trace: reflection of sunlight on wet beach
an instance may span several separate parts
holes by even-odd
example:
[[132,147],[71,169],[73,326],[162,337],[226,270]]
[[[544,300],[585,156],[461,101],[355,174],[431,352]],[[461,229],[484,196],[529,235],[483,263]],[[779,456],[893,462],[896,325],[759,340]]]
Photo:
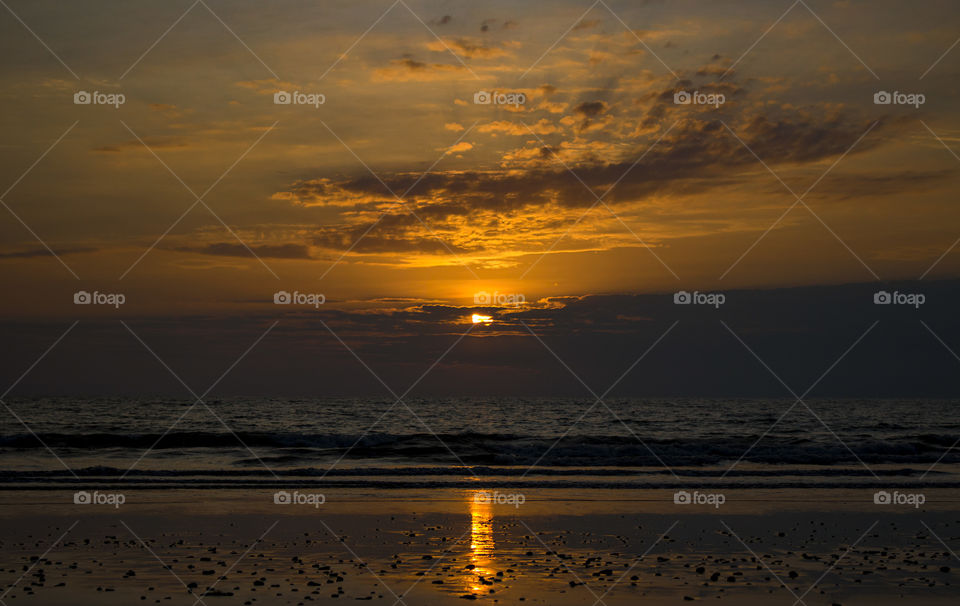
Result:
[[482,592],[486,593],[484,585],[481,579],[496,574],[492,567],[495,544],[493,534],[493,504],[478,498],[482,491],[477,491],[470,494],[469,504],[471,520],[470,563],[473,567],[463,579],[465,587],[470,591],[476,593]]
[[493,520],[492,504],[488,502],[481,502],[474,496],[470,502],[471,524],[471,557],[475,558],[492,555],[494,548],[493,530],[492,526]]

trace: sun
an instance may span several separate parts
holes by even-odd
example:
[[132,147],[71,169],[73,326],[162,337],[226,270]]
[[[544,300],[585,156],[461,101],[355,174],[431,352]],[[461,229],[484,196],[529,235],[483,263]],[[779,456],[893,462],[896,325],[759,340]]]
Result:
[[488,315],[474,314],[472,316],[472,322],[475,324],[483,323],[486,324],[491,324],[493,320],[493,317]]

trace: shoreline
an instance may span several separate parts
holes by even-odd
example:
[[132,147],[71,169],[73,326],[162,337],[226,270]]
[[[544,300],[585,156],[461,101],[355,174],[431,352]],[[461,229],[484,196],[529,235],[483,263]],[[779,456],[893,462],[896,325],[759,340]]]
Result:
[[[0,518],[12,518],[31,513],[31,508],[41,506],[50,514],[69,515],[111,515],[135,509],[190,507],[208,505],[235,513],[290,515],[307,514],[316,507],[295,504],[279,505],[273,501],[278,492],[324,495],[320,509],[326,513],[340,514],[343,507],[350,514],[410,511],[409,505],[416,504],[416,510],[422,512],[454,513],[463,511],[482,494],[523,495],[523,503],[518,507],[509,503],[491,503],[496,510],[515,510],[527,516],[569,511],[581,514],[636,513],[725,515],[730,514],[763,515],[782,512],[832,513],[839,512],[885,515],[891,514],[920,515],[930,512],[960,512],[960,494],[949,488],[925,488],[923,503],[877,503],[875,497],[878,487],[891,493],[898,488],[894,485],[861,489],[808,488],[804,489],[763,489],[725,488],[721,493],[724,497],[722,505],[674,502],[678,491],[671,489],[536,488],[519,490],[504,490],[485,482],[477,482],[469,489],[455,487],[433,488],[399,488],[383,491],[378,487],[339,487],[282,485],[281,490],[241,487],[218,489],[162,489],[121,486],[122,491],[110,492],[110,486],[87,484],[76,487],[82,491],[125,495],[125,502],[118,508],[104,504],[77,505],[74,501],[75,489],[52,488],[48,490],[0,490]],[[688,485],[684,489],[689,493],[702,490],[704,485]]]

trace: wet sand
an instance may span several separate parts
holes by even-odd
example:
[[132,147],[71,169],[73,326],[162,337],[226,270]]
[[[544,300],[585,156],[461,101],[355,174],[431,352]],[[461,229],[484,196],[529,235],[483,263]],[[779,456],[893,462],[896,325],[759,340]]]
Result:
[[433,498],[410,491],[328,494],[322,506],[274,504],[271,494],[234,491],[128,492],[123,506],[72,505],[72,495],[58,492],[7,492],[2,494],[1,600],[9,604],[311,604],[360,600],[384,604],[462,604],[465,600],[504,604],[675,604],[699,600],[735,604],[893,604],[909,600],[925,604],[957,604],[960,562],[950,550],[960,550],[960,513],[950,494],[931,494],[921,508],[874,506],[865,492],[729,493],[723,507],[674,505],[666,493],[527,491],[523,504],[477,503],[474,490],[434,492]]

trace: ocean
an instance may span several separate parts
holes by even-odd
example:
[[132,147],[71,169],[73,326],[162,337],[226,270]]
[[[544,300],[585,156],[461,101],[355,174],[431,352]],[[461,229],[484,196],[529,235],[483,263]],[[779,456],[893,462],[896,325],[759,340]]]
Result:
[[586,488],[671,488],[690,485],[746,488],[863,487],[881,485],[960,487],[960,449],[952,448],[960,437],[959,402],[946,400],[809,400],[806,404],[787,399],[611,399],[603,404],[584,399],[497,398],[415,399],[401,402],[375,398],[311,399],[244,398],[214,399],[194,405],[192,400],[102,398],[11,398],[0,427],[0,489],[52,490],[92,482],[151,488],[238,488],[306,485],[381,488],[470,487],[481,477],[487,486]]

